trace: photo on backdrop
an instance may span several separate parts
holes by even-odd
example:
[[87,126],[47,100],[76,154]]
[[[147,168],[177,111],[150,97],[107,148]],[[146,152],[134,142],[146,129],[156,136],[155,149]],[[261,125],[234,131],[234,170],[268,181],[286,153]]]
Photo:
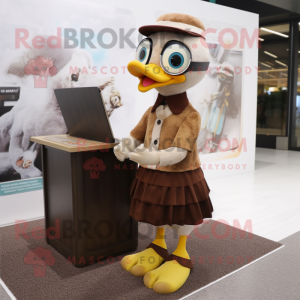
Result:
[[[31,143],[29,137],[68,133],[54,94],[54,89],[61,88],[96,86],[101,89],[107,111],[115,136],[120,138],[127,135],[128,131],[134,126],[132,119],[128,119],[127,123],[122,122],[122,117],[132,113],[134,106],[134,90],[126,88],[135,80],[126,74],[126,65],[133,57],[136,34],[132,34],[128,43],[122,41],[121,37],[135,28],[135,17],[131,11],[92,3],[74,2],[71,7],[66,3],[59,3],[68,7],[58,10],[50,3],[44,3],[46,13],[56,18],[46,18],[39,12],[34,0],[25,3],[19,0],[12,3],[7,3],[7,10],[11,12],[16,4],[20,7],[19,11],[23,14],[12,19],[8,14],[0,20],[1,27],[0,34],[1,41],[0,58],[0,183],[8,181],[33,178],[42,176],[42,170],[39,144]],[[116,44],[112,38],[112,30],[118,37]],[[64,10],[70,11],[67,19],[63,14]],[[92,38],[88,42],[84,43],[86,35]],[[35,15],[35,18],[29,18],[30,15]]]
[[243,52],[232,49],[226,49],[218,44],[208,44],[210,48],[210,65],[206,75],[202,82],[193,88],[189,94],[190,100],[192,104],[199,112],[201,116],[201,126],[200,133],[197,140],[197,146],[200,154],[205,154],[223,151],[230,151],[238,147],[241,143],[242,129],[242,117],[241,113],[242,97],[242,56]]

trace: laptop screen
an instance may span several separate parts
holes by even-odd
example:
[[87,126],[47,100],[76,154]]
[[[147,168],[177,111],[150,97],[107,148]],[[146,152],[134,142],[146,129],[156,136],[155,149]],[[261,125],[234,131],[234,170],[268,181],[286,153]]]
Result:
[[76,88],[71,88],[55,89],[54,91],[59,105],[70,136],[107,143],[114,143],[115,141],[108,117],[106,112],[101,93],[101,90],[97,87],[80,87]]

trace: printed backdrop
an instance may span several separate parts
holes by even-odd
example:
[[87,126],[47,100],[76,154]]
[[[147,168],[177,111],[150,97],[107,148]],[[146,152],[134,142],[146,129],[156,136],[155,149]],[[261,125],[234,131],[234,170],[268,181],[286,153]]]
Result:
[[[253,14],[197,0],[190,0],[189,5],[182,6],[182,0],[173,0],[171,8],[168,1],[153,0],[152,5],[146,8],[139,2],[132,0],[125,1],[115,0],[108,2],[92,0],[84,1],[69,0],[48,2],[14,0],[5,2],[0,13],[0,196],[42,188],[40,150],[38,145],[30,142],[30,136],[47,135],[65,133],[66,128],[53,92],[55,88],[66,87],[97,86],[101,89],[114,134],[118,138],[126,137],[150,105],[154,103],[157,92],[140,93],[137,89],[138,80],[128,73],[126,66],[133,57],[139,39],[137,27],[153,23],[161,14],[179,11],[199,18],[207,28],[214,28],[217,32],[206,35],[206,40],[211,47],[210,52],[211,65],[216,71],[226,64],[235,70],[233,78],[227,79],[226,88],[220,87],[222,79],[214,70],[207,74],[201,83],[188,91],[189,100],[200,113],[202,118],[201,131],[197,141],[200,159],[207,178],[216,178],[254,170],[255,148],[255,125],[256,115],[257,47],[251,46],[240,47],[241,32],[244,28],[251,37],[258,24],[258,17]],[[238,42],[234,48],[220,46],[218,38],[225,27],[237,34]],[[227,32],[223,37],[224,45],[232,43],[232,34]],[[250,68],[252,72],[245,74],[245,68]]]
[[[208,44],[215,46],[210,50],[211,64],[218,68],[226,63],[237,69],[233,80],[229,80],[225,97],[220,84],[221,78],[214,72],[208,74],[200,84],[188,91],[188,98],[201,114],[203,125],[197,142],[202,168],[209,183],[213,179],[253,171],[255,164],[256,109],[257,89],[257,72],[258,48],[253,46],[240,47],[241,33],[245,29],[250,38],[258,27],[258,15],[199,0],[174,0],[170,1],[152,0],[151,5],[135,0],[87,0],[33,1],[11,0],[3,1],[0,13],[0,197],[0,224],[12,223],[17,219],[30,219],[44,216],[41,169],[38,146],[29,142],[29,137],[35,135],[64,133],[66,129],[53,94],[53,89],[57,87],[86,86],[99,86],[102,90],[114,134],[118,138],[126,137],[147,109],[156,100],[156,90],[142,93],[137,90],[138,79],[130,75],[125,68],[130,60],[134,57],[135,47],[139,38],[137,28],[146,24],[152,24],[160,15],[170,12],[180,12],[192,15],[200,19],[206,27],[215,29],[215,33],[210,33],[205,37]],[[38,46],[45,40],[56,44],[59,27],[61,30],[62,42],[74,40],[70,35],[76,36],[79,42],[70,48],[52,49],[46,44],[45,48],[33,47],[33,43]],[[99,47],[97,36],[100,31],[111,29],[117,34],[117,43],[112,47]],[[225,44],[231,44],[233,36],[229,31],[237,33],[238,42],[234,48],[221,47],[218,38],[224,28],[228,29],[223,38]],[[17,34],[28,42],[30,49],[16,43],[16,32],[18,28],[24,31]],[[110,33],[100,34],[100,40],[105,44],[115,43]],[[226,151],[220,151],[215,145],[218,139],[223,139],[222,147]],[[121,43],[120,35],[131,42]],[[240,151],[234,147],[242,144],[244,148]],[[85,36],[90,43],[81,43]],[[246,74],[245,68],[253,70]],[[94,37],[88,38],[94,31]]]

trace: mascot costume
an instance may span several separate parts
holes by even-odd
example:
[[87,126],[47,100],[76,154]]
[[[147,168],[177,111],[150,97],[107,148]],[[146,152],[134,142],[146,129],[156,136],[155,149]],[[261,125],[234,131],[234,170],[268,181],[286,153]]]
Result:
[[[132,200],[131,204],[130,215],[138,221],[147,223],[156,226],[156,239],[142,252],[126,256],[122,259],[121,264],[125,270],[136,276],[144,277],[144,284],[158,293],[167,294],[177,291],[186,281],[193,266],[186,248],[187,237],[196,225],[203,223],[203,218],[211,218],[213,209],[209,196],[209,189],[201,168],[196,144],[196,140],[199,134],[201,121],[199,113],[189,102],[186,91],[200,82],[204,77],[209,64],[209,50],[204,37],[204,24],[196,18],[188,15],[174,13],[162,15],[154,25],[142,26],[138,31],[147,37],[137,47],[135,59],[128,64],[128,69],[131,74],[139,79],[138,89],[143,93],[155,88],[159,93],[155,104],[146,111],[139,122],[127,138],[114,148],[115,155],[121,162],[128,158],[140,165],[130,191]],[[168,253],[165,238],[165,227],[170,227],[178,232],[179,239],[177,248],[172,254]]]

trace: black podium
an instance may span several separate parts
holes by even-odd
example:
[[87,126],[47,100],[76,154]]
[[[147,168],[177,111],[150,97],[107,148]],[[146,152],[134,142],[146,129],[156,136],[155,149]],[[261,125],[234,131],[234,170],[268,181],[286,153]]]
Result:
[[54,136],[74,141],[74,144],[63,141],[64,143],[49,140],[49,136],[37,137],[32,137],[31,141],[42,144],[43,181],[44,187],[45,229],[53,227],[57,230],[49,230],[46,241],[62,254],[77,267],[82,267],[122,253],[136,250],[138,243],[138,231],[137,222],[129,216],[130,204],[130,197],[129,193],[131,184],[135,176],[137,164],[128,160],[121,162],[116,159],[112,148],[117,144],[108,144],[87,140],[77,145],[77,139],[68,135]]

